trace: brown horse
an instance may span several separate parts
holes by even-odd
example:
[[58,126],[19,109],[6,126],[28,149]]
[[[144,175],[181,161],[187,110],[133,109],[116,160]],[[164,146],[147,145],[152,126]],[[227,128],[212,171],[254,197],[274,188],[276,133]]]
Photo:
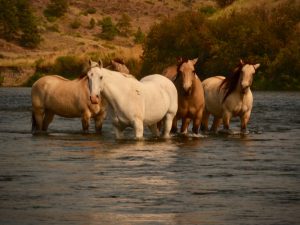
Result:
[[178,110],[176,115],[173,121],[172,128],[172,132],[177,132],[177,120],[182,119],[181,133],[186,134],[188,129],[189,124],[192,119],[193,123],[193,127],[192,129],[193,133],[198,134],[202,118],[203,111],[205,106],[204,97],[204,93],[201,81],[200,80],[194,71],[194,66],[198,59],[194,59],[192,60],[183,60],[177,67],[177,74],[174,83],[177,89],[178,95]]
[[81,117],[83,131],[87,132],[89,127],[90,117],[94,118],[95,122],[95,128],[97,132],[101,131],[103,121],[106,114],[105,103],[101,100],[99,96],[91,102],[89,88],[88,80],[86,76],[73,80],[69,80],[57,75],[50,76],[45,76],[36,81],[33,85],[31,93],[32,101],[32,133],[43,131],[47,131],[49,125],[52,121],[55,114],[64,117],[72,118]]
[[130,73],[129,69],[127,68],[123,60],[118,58],[114,58],[116,59],[111,60],[111,63],[113,67],[113,70],[123,73],[128,74]]

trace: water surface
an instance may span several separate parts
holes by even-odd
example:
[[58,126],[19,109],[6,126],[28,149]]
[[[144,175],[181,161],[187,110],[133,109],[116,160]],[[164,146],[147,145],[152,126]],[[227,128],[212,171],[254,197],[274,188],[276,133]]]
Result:
[[[151,138],[149,131],[145,132],[146,140],[138,142],[132,140],[132,129],[126,131],[127,140],[116,142],[109,119],[105,121],[102,136],[94,134],[93,123],[90,135],[81,134],[81,119],[68,119],[56,117],[50,126],[48,135],[31,136],[31,111],[30,88],[0,88],[0,224],[173,224],[267,224],[300,224],[300,153],[300,94],[292,92],[254,92],[254,106],[249,124],[250,135],[244,136],[210,135],[204,138],[190,138],[175,137],[167,141]],[[234,120],[231,125],[233,130],[238,130],[239,120]]]

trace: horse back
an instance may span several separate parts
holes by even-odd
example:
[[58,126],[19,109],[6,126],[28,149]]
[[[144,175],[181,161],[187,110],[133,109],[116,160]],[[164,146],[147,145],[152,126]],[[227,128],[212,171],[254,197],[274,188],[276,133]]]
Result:
[[69,80],[59,76],[54,75],[52,76],[46,76],[41,78],[34,83],[32,87],[32,103],[33,107],[38,107],[46,109],[51,111],[59,115],[66,117],[80,117],[83,111],[88,109],[90,103],[89,100],[89,95],[88,88],[86,84],[86,80]]

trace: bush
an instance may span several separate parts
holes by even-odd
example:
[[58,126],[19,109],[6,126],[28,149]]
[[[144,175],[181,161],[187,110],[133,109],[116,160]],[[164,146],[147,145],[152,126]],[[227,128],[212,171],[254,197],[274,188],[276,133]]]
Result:
[[45,10],[44,11],[44,15],[47,17],[60,17],[64,15],[67,12],[68,8],[68,0],[50,0],[50,1],[47,6]]
[[0,35],[4,37],[8,41],[14,40],[18,40],[22,46],[32,48],[37,47],[41,41],[41,37],[37,25],[37,21],[30,6],[29,0],[14,0],[10,1],[4,0],[0,0]]
[[131,27],[132,27],[131,24],[131,20],[130,16],[129,16],[126,14],[122,14],[121,18],[118,21],[116,25],[116,26],[118,29],[120,35],[126,37],[130,36],[132,32]]
[[100,36],[100,38],[107,40],[113,40],[114,38],[118,33],[118,31],[116,27],[112,21],[111,17],[104,17],[100,22],[101,28],[102,26],[102,31],[99,36]]
[[145,39],[145,35],[142,31],[140,27],[138,27],[138,29],[134,35],[134,42],[137,44],[141,44],[143,43]]
[[73,29],[78,29],[81,25],[81,23],[79,19],[77,18],[76,17],[72,23],[71,21],[70,27]]
[[209,35],[205,22],[205,18],[199,13],[189,11],[178,14],[176,17],[164,20],[159,24],[152,26],[145,40],[144,46],[143,59],[142,74],[147,74],[155,72],[161,72],[165,66],[176,62],[176,58],[180,56],[191,58],[199,57],[201,62],[204,60],[205,52],[209,52],[211,47]]

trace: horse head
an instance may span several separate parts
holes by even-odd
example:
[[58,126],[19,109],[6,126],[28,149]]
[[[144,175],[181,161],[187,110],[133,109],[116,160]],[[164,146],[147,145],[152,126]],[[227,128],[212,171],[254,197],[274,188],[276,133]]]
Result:
[[89,62],[90,68],[87,73],[89,87],[90,93],[90,99],[93,104],[99,104],[100,102],[100,93],[102,89],[102,84],[101,79],[102,81],[103,77],[101,74],[101,70],[103,67],[103,65],[101,59],[98,63],[91,60],[89,60]]
[[248,92],[252,84],[253,80],[253,76],[255,73],[257,69],[260,65],[261,64],[245,64],[241,59],[240,62],[241,69],[240,74],[241,72],[239,81],[241,92],[244,94]]
[[198,59],[197,57],[196,59],[190,60],[182,60],[182,62],[178,65],[177,70],[177,76],[181,76],[182,80],[182,87],[186,93],[190,94],[194,78],[195,78],[195,70],[194,66],[196,63]]

